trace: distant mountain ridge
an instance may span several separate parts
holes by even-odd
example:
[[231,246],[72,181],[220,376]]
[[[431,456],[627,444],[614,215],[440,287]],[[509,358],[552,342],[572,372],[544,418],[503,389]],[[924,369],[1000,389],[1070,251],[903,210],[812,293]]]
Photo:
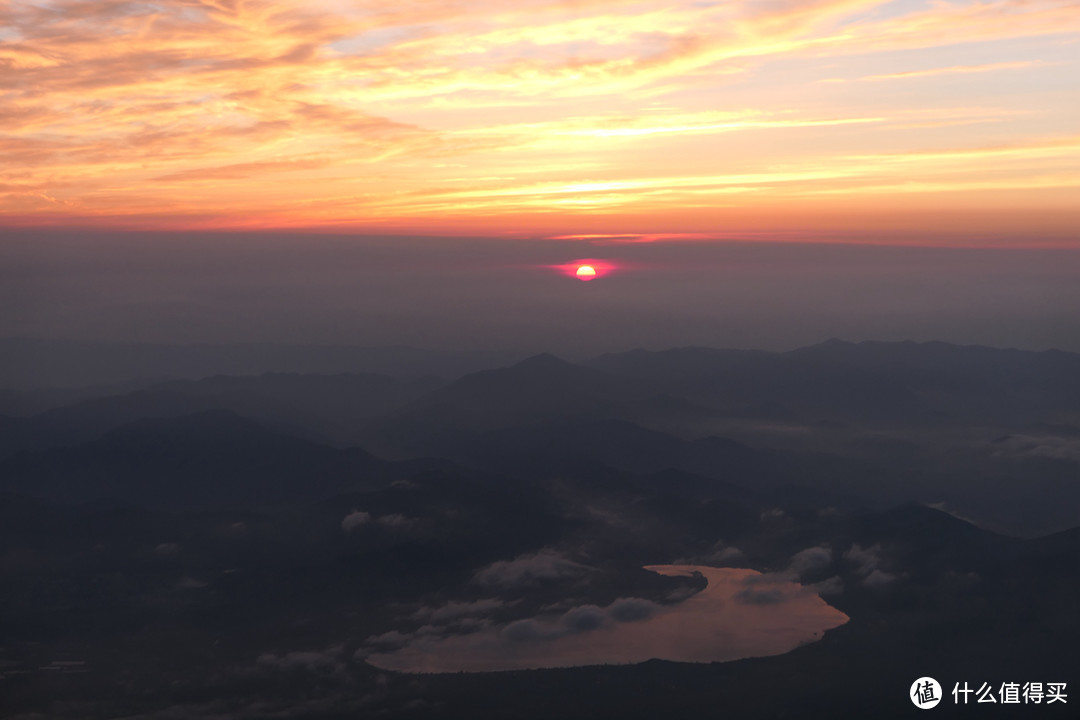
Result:
[[374,373],[409,379],[433,375],[451,379],[478,370],[510,364],[527,356],[521,352],[428,350],[404,346],[366,346],[342,344],[265,343],[189,344],[118,343],[66,340],[15,338],[0,338],[0,388],[75,387],[127,382],[149,378],[197,379],[217,375],[254,375],[271,372],[329,374],[348,373]]
[[36,450],[90,441],[120,425],[140,419],[177,417],[210,410],[228,410],[284,432],[343,446],[351,443],[365,424],[443,384],[435,378],[407,381],[383,375],[363,374],[314,375],[290,373],[266,373],[258,376],[215,376],[198,380],[178,380],[161,383],[137,391],[86,400],[25,418],[0,418],[0,457],[22,450]]
[[1011,423],[1036,421],[1049,413],[1080,411],[1080,355],[1053,350],[1038,352],[939,343],[887,342],[851,343],[835,339],[784,353],[722,350],[694,347],[655,352],[641,350],[603,355],[587,363],[591,367],[652,382],[672,393],[695,397],[716,408],[737,408],[757,404],[773,404],[775,408],[812,418],[880,422],[944,422],[953,417]]
[[[730,482],[756,490],[788,487],[868,501],[873,507],[912,499],[945,507],[999,530],[1031,535],[1075,525],[1080,449],[1080,354],[953,346],[942,343],[851,343],[835,340],[785,353],[691,348],[611,354],[575,364],[545,353],[508,366],[468,373],[453,381],[402,378],[368,373],[318,374],[270,373],[172,381],[135,391],[86,400],[29,417],[0,417],[0,460],[52,449],[54,461],[77,448],[98,447],[119,427],[152,419],[172,419],[225,410],[284,438],[304,439],[323,448],[358,446],[389,460],[440,458],[517,481],[571,471],[582,477],[594,466],[644,477],[674,471],[694,476],[677,480],[698,495],[709,495],[711,484]],[[1034,506],[1023,499],[1033,493],[1049,500]]]
[[304,499],[310,500],[349,490],[369,488],[381,483],[386,463],[357,448],[340,450],[274,431],[225,410],[212,410],[179,417],[136,420],[111,430],[95,441],[72,447],[22,454],[0,464],[0,489],[69,503],[112,498],[151,507],[180,507],[259,506]]
[[549,354],[540,354],[507,368],[483,371],[469,375],[431,392],[378,422],[365,436],[376,447],[385,447],[408,454],[423,453],[460,435],[569,419],[591,418],[628,421],[650,428],[670,428],[699,423],[711,416],[711,410],[684,398],[664,393],[649,383],[566,362]]

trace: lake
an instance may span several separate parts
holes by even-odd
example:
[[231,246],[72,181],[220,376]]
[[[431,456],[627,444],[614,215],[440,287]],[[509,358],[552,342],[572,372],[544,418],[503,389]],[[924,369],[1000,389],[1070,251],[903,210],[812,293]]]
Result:
[[652,565],[644,569],[669,576],[700,574],[709,582],[703,590],[673,605],[657,605],[641,599],[624,599],[604,608],[586,605],[563,613],[541,616],[463,634],[417,633],[397,650],[367,655],[367,662],[384,670],[418,673],[478,672],[637,663],[653,659],[699,663],[716,662],[781,654],[822,637],[824,632],[847,622],[849,617],[826,603],[811,587],[800,585],[783,576],[762,574],[753,570],[687,565]]

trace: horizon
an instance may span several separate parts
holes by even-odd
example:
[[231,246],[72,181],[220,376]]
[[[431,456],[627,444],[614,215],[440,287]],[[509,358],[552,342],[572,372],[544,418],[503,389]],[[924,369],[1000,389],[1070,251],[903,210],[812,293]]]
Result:
[[[459,238],[271,233],[164,233],[13,230],[0,239],[0,335],[126,342],[179,343],[265,342],[411,346],[450,350],[548,351],[576,357],[636,347],[710,346],[782,350],[813,344],[829,337],[884,341],[932,341],[1028,349],[1080,350],[1080,250],[1068,248],[962,247],[794,242],[696,242],[618,243],[477,237]],[[584,283],[565,268],[602,262],[603,272]]]
[[[591,355],[575,358],[539,348],[534,350],[497,347],[462,350],[401,344],[387,345],[366,345],[354,343],[310,343],[279,341],[204,342],[181,343],[97,340],[72,337],[0,336],[0,343],[72,344],[133,347],[192,348],[267,347],[340,348],[376,351],[392,351],[396,350],[466,355],[520,355],[520,362],[533,358],[547,356],[570,363],[575,363],[597,357]],[[830,337],[814,342],[776,349],[711,345],[641,346],[623,347],[601,352],[613,355],[638,352],[656,353],[688,350],[746,352],[773,354],[785,354],[823,346],[909,345],[920,346],[945,346],[960,349],[981,349],[1038,354],[1049,353],[1080,354],[1080,352],[1051,347],[1040,349],[1032,349],[1010,346],[999,346],[974,343],[966,344],[935,339],[923,340],[893,340],[855,339],[840,337]]]

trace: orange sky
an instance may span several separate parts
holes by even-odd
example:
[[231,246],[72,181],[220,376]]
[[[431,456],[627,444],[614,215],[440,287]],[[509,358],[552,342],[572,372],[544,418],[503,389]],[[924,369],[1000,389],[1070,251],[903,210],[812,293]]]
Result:
[[161,228],[296,228],[448,234],[681,236],[876,237],[932,243],[977,236],[997,244],[1080,244],[1080,3],[1063,0],[767,0],[732,2],[625,0],[311,0],[299,2],[165,0],[149,3],[114,0],[27,2],[0,2],[0,210],[5,224]]

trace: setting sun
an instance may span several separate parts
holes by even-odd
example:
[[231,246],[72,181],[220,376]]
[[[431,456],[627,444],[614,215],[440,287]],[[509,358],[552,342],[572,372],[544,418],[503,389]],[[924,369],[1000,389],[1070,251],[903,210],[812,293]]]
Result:
[[[584,281],[588,281],[606,276],[618,268],[616,264],[608,260],[589,258],[579,258],[570,262],[557,265],[544,266],[563,275]],[[621,262],[618,266],[623,267]]]
[[597,275],[596,269],[589,265],[583,265],[578,267],[575,274],[577,278],[586,281],[595,279]]

